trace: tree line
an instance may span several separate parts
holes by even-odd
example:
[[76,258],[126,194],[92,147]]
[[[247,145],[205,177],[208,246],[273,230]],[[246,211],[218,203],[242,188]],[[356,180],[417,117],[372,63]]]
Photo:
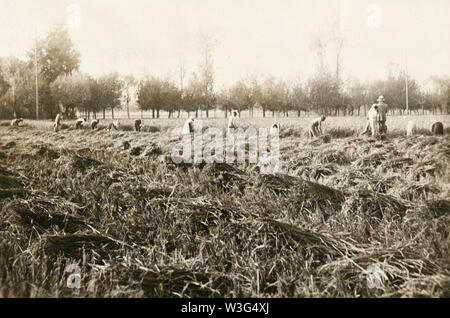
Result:
[[[387,78],[368,82],[362,82],[355,78],[342,79],[329,71],[325,65],[321,64],[312,76],[303,80],[284,81],[271,76],[262,77],[250,76],[229,86],[214,90],[213,50],[215,44],[209,39],[204,40],[201,52],[202,57],[197,71],[192,73],[185,84],[185,66],[180,65],[179,80],[154,76],[137,79],[130,75],[122,77],[115,73],[106,74],[97,78],[79,72],[81,54],[76,50],[67,30],[61,26],[55,26],[46,37],[36,43],[36,47],[29,50],[26,61],[14,57],[0,58],[0,118],[22,117],[27,118],[53,118],[57,113],[62,112],[71,119],[80,111],[87,117],[97,118],[100,113],[105,118],[107,110],[114,117],[114,110],[125,108],[130,118],[130,106],[134,101],[141,111],[151,112],[152,118],[159,118],[162,111],[167,112],[169,117],[180,117],[182,111],[198,118],[200,111],[205,111],[208,118],[210,110],[221,109],[227,114],[232,110],[248,111],[252,117],[255,109],[261,110],[264,117],[269,113],[273,116],[279,114],[286,116],[293,112],[298,116],[307,111],[327,115],[361,115],[374,103],[379,95],[383,95],[394,112],[403,113],[406,108],[406,81],[408,92],[408,110],[418,113],[448,113],[450,105],[450,77],[438,77],[430,78],[435,90],[426,91],[416,81],[395,65],[390,65]],[[40,106],[36,112],[36,97]],[[38,86],[36,95],[36,81]]]

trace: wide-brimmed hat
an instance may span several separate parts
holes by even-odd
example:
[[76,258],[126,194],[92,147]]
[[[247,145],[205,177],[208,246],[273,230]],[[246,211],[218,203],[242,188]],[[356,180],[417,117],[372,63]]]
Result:
[[384,101],[384,97],[382,95],[378,97],[377,101]]

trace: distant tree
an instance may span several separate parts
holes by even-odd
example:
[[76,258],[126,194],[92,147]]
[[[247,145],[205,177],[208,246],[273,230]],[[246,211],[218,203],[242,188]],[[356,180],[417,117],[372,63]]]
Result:
[[195,117],[198,118],[198,112],[201,107],[206,103],[204,93],[203,85],[196,73],[192,73],[192,75],[189,81],[187,86],[184,91],[182,101],[183,109],[189,114],[190,112],[195,111]]
[[434,84],[435,90],[431,93],[436,101],[433,110],[440,109],[441,113],[449,114],[450,106],[450,77],[446,76],[433,76],[431,79]]
[[144,79],[140,82],[137,95],[137,102],[140,109],[144,111],[147,110],[152,110],[152,118],[155,118],[155,110],[156,112],[156,117],[159,118],[159,113],[164,104],[164,86],[163,81],[154,77]]
[[256,74],[250,74],[246,79],[247,87],[249,87],[251,100],[252,104],[250,106],[250,116],[253,117],[254,112],[254,108],[262,108],[261,104],[262,98],[262,88],[258,80],[258,78]]
[[300,118],[301,111],[307,111],[308,109],[308,98],[305,90],[302,84],[298,81],[292,85],[292,86],[289,97],[291,106],[291,109],[297,111],[298,118],[299,116]]
[[[375,103],[379,95],[383,95],[387,104],[388,104],[391,112],[398,111],[403,114],[406,109],[406,78],[405,80],[406,73],[401,68],[390,65],[390,71],[387,79],[374,81],[369,87],[369,91],[368,95],[369,99],[369,104]],[[409,109],[414,111],[422,108],[421,104],[422,96],[419,85],[412,77],[408,76],[408,99]]]
[[[0,98],[7,93],[10,88],[15,86],[14,83],[14,77],[10,78],[12,77],[8,74],[9,69],[8,60],[4,60],[4,61],[0,59]],[[13,80],[11,85],[9,81]]]
[[104,90],[102,86],[102,85],[98,79],[90,78],[88,82],[89,90],[89,100],[87,103],[89,111],[93,111],[93,117],[97,119],[97,113],[102,110],[104,109],[103,98]]
[[291,97],[291,87],[288,86],[286,82],[280,80],[277,87],[281,98],[280,100],[279,109],[283,115],[283,116],[288,117],[289,115],[289,111],[293,109],[293,103],[290,97]]
[[110,107],[111,111],[111,115],[114,119],[114,109],[121,108],[121,101],[122,91],[125,85],[123,81],[119,77],[117,73],[111,73],[101,77],[98,81],[100,85],[102,91],[101,96],[101,100],[103,107],[103,116],[105,119],[105,109]]
[[[50,86],[59,76],[66,75],[70,75],[73,71],[78,70],[80,62],[80,54],[75,48],[73,43],[70,38],[68,30],[63,25],[55,25],[44,39],[39,40],[28,52],[28,63],[31,70],[32,67],[34,76],[36,76],[35,66],[36,67],[35,59],[37,62],[37,73],[39,97],[39,110],[34,105],[36,112],[36,116],[51,117],[58,109],[57,103],[52,94]],[[36,85],[34,79],[32,84]]]
[[171,80],[166,79],[161,82],[162,84],[162,109],[163,109],[169,113],[169,118],[173,117],[173,113],[179,109],[181,105],[181,92],[175,84],[170,81]]
[[368,98],[369,90],[369,84],[364,84],[359,80],[355,78],[350,78],[347,82],[345,96],[344,95],[345,103],[347,107],[351,113],[352,116],[356,108],[359,117],[360,114],[361,106],[364,106],[366,110],[368,109],[367,105],[371,102]]
[[183,55],[180,55],[179,59],[178,70],[179,84],[178,82],[180,94],[180,99],[178,107],[178,113],[177,117],[179,118],[180,117],[180,113],[184,106],[183,97],[185,95],[184,92],[185,87],[184,82],[186,75],[186,69],[185,60]]
[[201,85],[203,98],[201,99],[202,103],[202,108],[206,110],[206,117],[209,117],[209,111],[214,102],[214,80],[213,57],[213,51],[218,42],[210,35],[204,32],[201,32],[199,39],[200,54],[201,54],[199,66],[199,81]]
[[263,112],[263,117],[265,117],[265,113],[267,110],[272,111],[272,115],[273,117],[276,111],[282,111],[286,102],[286,96],[287,96],[285,83],[280,81],[276,81],[275,77],[270,76],[263,81],[262,89],[262,93],[259,102],[262,108]]
[[229,89],[227,96],[228,96],[228,101],[227,106],[232,108],[238,111],[239,117],[240,117],[242,111],[251,108],[253,104],[251,96],[251,90],[243,81],[239,81]]
[[0,116],[5,118],[18,117],[31,117],[33,113],[34,85],[32,70],[27,63],[14,57],[9,58],[0,58],[0,105],[1,107]]
[[228,116],[228,112],[232,110],[233,108],[233,103],[232,105],[231,99],[229,95],[230,93],[230,89],[222,86],[220,90],[216,95],[217,100],[216,100],[218,108],[224,111],[225,117],[227,117]]
[[127,117],[130,118],[130,112],[129,107],[132,100],[133,93],[135,88],[137,84],[137,80],[132,76],[134,75],[128,75],[123,78],[124,85],[124,93],[123,98],[126,106],[127,112]]
[[[93,110],[90,106],[91,97],[90,84],[91,79],[88,75],[79,73],[72,73],[74,74],[59,76],[50,86],[51,92],[58,106],[61,105],[64,107],[64,112],[66,116],[71,117],[75,116],[75,109],[86,112],[86,114]],[[51,114],[54,116],[57,114]]]
[[333,110],[335,111],[339,108],[337,107],[341,102],[341,97],[339,93],[339,88],[337,84],[334,76],[325,69],[319,69],[308,81],[308,99],[312,110],[317,113],[321,113],[327,115],[331,114]]
[[[56,25],[51,30],[48,35],[37,43],[37,57],[39,69],[43,79],[49,84],[55,80],[61,75],[70,75],[74,70],[78,70],[80,63],[80,53],[76,50],[68,32],[67,28],[61,25]],[[35,52],[33,47],[28,53],[30,65],[34,65],[34,60]]]
[[425,82],[426,86],[422,93],[421,100],[421,106],[423,110],[427,110],[436,113],[449,114],[450,108],[450,77],[442,76],[432,76]]

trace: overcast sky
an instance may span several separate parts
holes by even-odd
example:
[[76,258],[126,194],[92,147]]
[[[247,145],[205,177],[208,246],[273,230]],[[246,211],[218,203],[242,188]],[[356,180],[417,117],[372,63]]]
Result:
[[[406,52],[409,74],[421,81],[432,75],[450,74],[450,0],[196,0],[0,0],[0,56],[25,56],[26,51],[33,46],[35,35],[42,38],[55,23],[73,22],[75,11],[70,5],[75,4],[80,8],[80,26],[70,30],[71,36],[82,57],[81,70],[95,76],[117,70],[120,74],[176,76],[179,60],[183,58],[190,74],[196,69],[199,59],[198,35],[202,29],[213,35],[218,42],[214,52],[214,63],[217,86],[233,83],[251,73],[270,74],[283,79],[290,79],[300,76],[304,78],[314,71],[315,60],[311,47],[312,39],[319,34],[329,32],[336,24],[339,16],[340,23],[339,28],[345,40],[343,52],[343,73],[364,79],[383,78],[387,73],[387,66],[390,61],[404,65]],[[334,71],[333,47],[330,43],[328,58],[328,66]]]

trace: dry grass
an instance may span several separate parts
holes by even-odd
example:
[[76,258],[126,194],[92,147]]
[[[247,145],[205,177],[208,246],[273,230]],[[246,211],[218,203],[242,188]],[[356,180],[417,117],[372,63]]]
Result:
[[[309,140],[305,135],[310,118],[282,118],[281,123],[281,171],[274,175],[260,175],[254,164],[174,164],[169,156],[175,143],[171,136],[172,128],[183,124],[184,119],[162,120],[144,120],[142,132],[134,133],[132,121],[123,120],[118,131],[106,131],[107,121],[101,121],[98,129],[75,130],[71,122],[59,133],[52,132],[52,121],[25,121],[23,126],[14,128],[0,123],[0,296],[7,297],[415,297],[449,297],[450,249],[450,222],[449,137],[433,137],[426,129],[434,118],[425,117],[418,119],[420,135],[407,138],[403,132],[409,117],[388,122],[389,134],[383,138],[358,137],[365,124],[363,118],[331,118],[326,119],[325,136]],[[67,289],[65,266],[76,263],[81,267],[81,290]],[[368,267],[374,263],[383,271],[381,288],[369,288],[367,284]],[[269,127],[274,119],[251,120],[242,118],[239,123],[244,126]],[[204,120],[204,127],[225,128],[225,119]],[[448,117],[443,117],[444,126],[448,127]]]

